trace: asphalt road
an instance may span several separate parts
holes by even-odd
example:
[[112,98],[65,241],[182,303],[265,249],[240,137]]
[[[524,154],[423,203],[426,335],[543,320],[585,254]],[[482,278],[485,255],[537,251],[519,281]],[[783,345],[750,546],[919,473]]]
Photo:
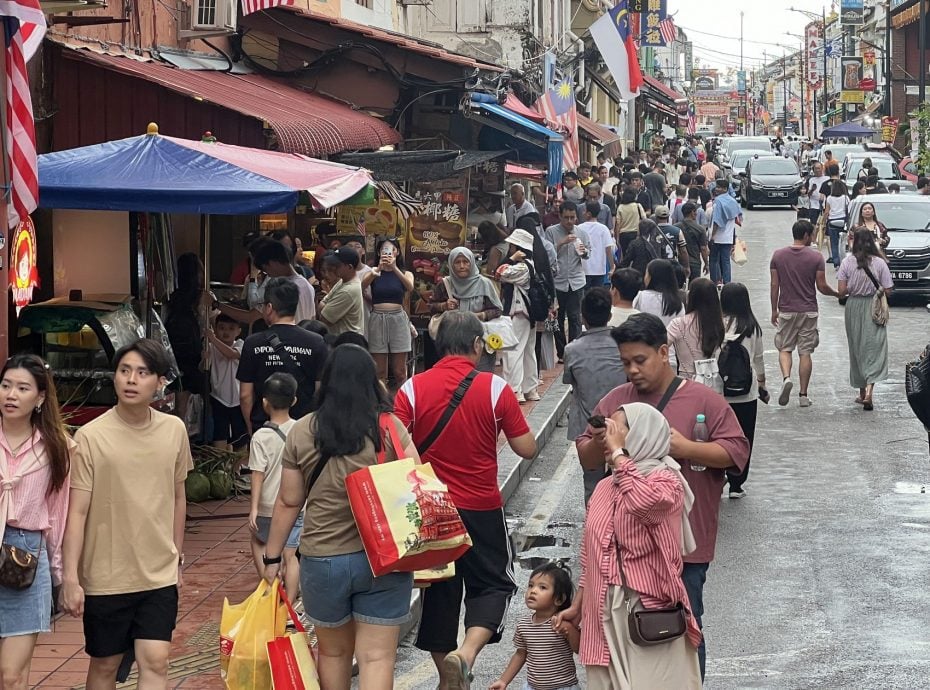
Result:
[[[930,457],[926,434],[907,406],[903,385],[903,366],[930,341],[930,317],[921,299],[893,300],[889,334],[891,363],[889,380],[875,387],[875,412],[865,412],[853,402],[856,392],[848,385],[848,359],[842,308],[833,300],[820,296],[821,344],[815,355],[810,408],[799,409],[796,394],[787,408],[775,406],[779,377],[768,298],[768,259],[774,250],[789,243],[793,212],[766,208],[747,212],[743,235],[749,246],[749,263],[734,269],[734,279],[748,284],[769,348],[765,356],[774,405],[761,406],[752,468],[745,498],[734,502],[723,496],[716,561],[711,566],[705,593],[708,664],[706,687],[721,690],[742,688],[891,690],[927,688],[930,671],[930,598],[926,575],[930,562],[930,492]],[[565,558],[576,570],[583,511],[580,470],[573,450],[560,427],[507,507],[518,546],[528,546],[517,562],[516,572],[521,591],[511,607],[504,643],[488,648],[479,660],[474,689],[486,688],[506,665],[512,650],[510,640],[515,620],[526,611],[521,594],[536,558]],[[433,690],[437,678],[426,655],[411,648],[400,649],[395,687],[404,690]],[[827,279],[835,285],[834,270],[827,266]],[[522,675],[511,687],[522,688]]]

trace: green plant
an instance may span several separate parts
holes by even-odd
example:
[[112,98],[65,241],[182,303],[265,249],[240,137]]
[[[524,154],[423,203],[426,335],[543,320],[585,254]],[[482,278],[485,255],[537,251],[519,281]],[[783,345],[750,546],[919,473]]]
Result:
[[918,154],[916,162],[920,174],[926,174],[930,169],[930,103],[925,102],[909,113],[909,117],[917,122],[919,139],[919,145]]

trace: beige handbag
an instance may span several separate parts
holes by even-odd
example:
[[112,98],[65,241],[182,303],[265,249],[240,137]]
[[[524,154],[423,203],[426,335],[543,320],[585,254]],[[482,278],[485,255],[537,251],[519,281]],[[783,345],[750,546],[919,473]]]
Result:
[[864,270],[870,280],[877,289],[873,296],[871,306],[871,314],[873,323],[882,327],[886,326],[890,316],[890,312],[887,295],[867,265]]

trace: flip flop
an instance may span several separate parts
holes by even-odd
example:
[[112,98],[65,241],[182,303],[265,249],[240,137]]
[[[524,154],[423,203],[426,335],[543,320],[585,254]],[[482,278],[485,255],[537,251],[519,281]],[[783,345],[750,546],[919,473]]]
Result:
[[470,690],[471,686],[471,682],[474,678],[465,660],[457,652],[450,652],[444,659],[443,664],[445,673],[447,677],[449,690]]

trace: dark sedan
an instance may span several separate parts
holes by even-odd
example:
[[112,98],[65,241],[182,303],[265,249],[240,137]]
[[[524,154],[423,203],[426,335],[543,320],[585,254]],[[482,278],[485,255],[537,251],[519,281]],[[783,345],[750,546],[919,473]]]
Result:
[[740,201],[748,210],[758,205],[796,205],[802,181],[797,163],[793,159],[776,157],[752,158],[746,166],[746,173],[740,188]]

